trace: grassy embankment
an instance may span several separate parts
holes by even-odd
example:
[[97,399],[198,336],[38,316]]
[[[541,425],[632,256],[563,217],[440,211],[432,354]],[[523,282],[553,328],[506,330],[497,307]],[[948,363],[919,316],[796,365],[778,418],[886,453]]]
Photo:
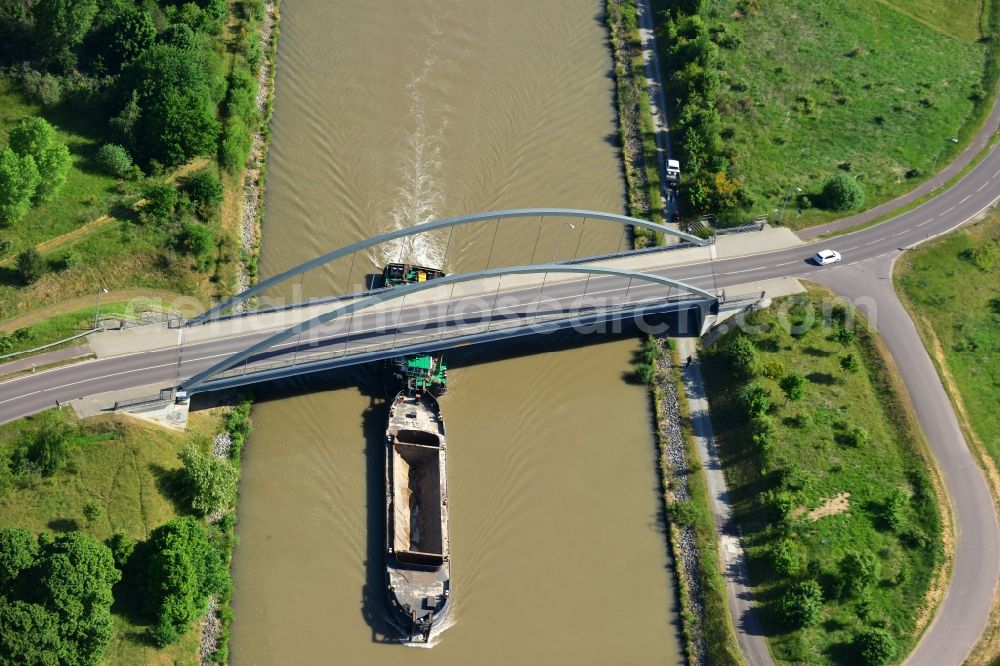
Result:
[[[720,666],[737,666],[745,663],[740,653],[728,608],[727,595],[707,483],[692,436],[689,410],[674,341],[648,338],[635,363],[636,377],[649,387],[656,421],[656,438],[658,469],[664,512],[668,525],[668,544],[674,558],[688,662],[694,666],[704,657],[708,663]],[[668,452],[671,438],[668,420],[675,411],[666,401],[676,401],[676,412],[680,415],[679,431],[686,469],[673,469]],[[688,554],[681,546],[682,530],[691,530],[696,550]],[[689,575],[695,582],[696,591],[688,583]]]
[[[255,130],[261,121],[244,104],[234,104],[233,87],[245,88],[251,59],[259,63],[261,54],[273,57],[273,44],[259,44],[261,17],[258,3],[230,0],[222,32],[207,41],[213,59],[213,75],[220,74],[225,92],[216,112],[222,128],[219,138],[220,154],[197,157],[179,168],[163,171],[154,164],[144,164],[145,177],[117,179],[104,175],[94,159],[100,145],[115,139],[108,125],[108,110],[118,103],[99,95],[64,94],[60,101],[44,105],[30,99],[10,74],[0,75],[0,145],[6,144],[8,131],[24,118],[43,117],[56,128],[58,140],[69,146],[73,162],[65,184],[54,199],[36,206],[21,219],[0,229],[0,318],[6,319],[73,298],[95,293],[100,287],[116,290],[144,288],[175,293],[205,303],[212,297],[231,293],[241,258],[254,273],[255,256],[241,251],[243,172],[240,147],[226,153],[227,140]],[[209,257],[192,258],[179,244],[176,223],[140,223],[144,188],[153,183],[183,184],[186,174],[206,168],[223,181],[223,205],[202,217],[215,240]],[[51,269],[37,281],[26,285],[15,269],[15,255],[31,246],[39,250]],[[44,328],[53,337],[42,339],[42,344],[78,331],[50,324]],[[15,345],[11,350],[32,347],[40,338],[32,332],[32,346]],[[229,154],[227,168],[223,168],[223,154]],[[255,86],[248,96],[256,96]]]
[[[794,0],[778,3],[742,0],[705,3],[700,14],[714,47],[710,71],[712,107],[719,115],[710,123],[717,138],[718,165],[742,190],[732,207],[713,202],[712,212],[729,210],[733,222],[764,213],[774,218],[788,195],[783,223],[795,228],[818,224],[846,215],[845,211],[824,210],[820,195],[825,180],[841,171],[857,178],[865,193],[865,209],[911,190],[954,157],[979,129],[994,101],[1000,45],[990,36],[999,33],[1000,3],[995,0],[890,0],[886,2]],[[684,88],[674,79],[669,97],[675,101],[671,117],[677,119],[685,102]],[[675,73],[678,62],[669,39],[660,38],[661,56]],[[688,170],[684,194],[688,201],[695,174]],[[671,0],[654,0],[659,11],[674,4]],[[678,144],[685,153],[684,128],[673,127],[680,132]],[[663,34],[668,30],[657,10]]]
[[[106,416],[77,423],[70,410],[63,410],[59,416],[78,430],[72,441],[72,452],[65,466],[50,478],[29,474],[10,479],[15,486],[0,497],[0,527],[23,527],[34,533],[56,533],[79,529],[102,541],[118,530],[125,530],[132,539],[145,539],[153,529],[187,510],[178,499],[172,481],[181,465],[177,455],[192,437],[210,447],[208,438],[222,427],[221,412],[191,414],[189,434],[179,433],[126,418]],[[115,631],[105,655],[108,664],[167,663],[196,664],[200,634],[194,627],[178,643],[159,650],[148,639],[150,620],[119,599],[125,596],[120,586],[115,590],[116,604],[113,608]],[[34,429],[44,416],[39,416],[0,426],[0,460],[4,465],[16,447],[21,431]],[[91,521],[84,517],[84,508],[90,501],[100,506],[100,516]]]
[[[779,300],[774,307],[747,318],[762,331],[737,343],[742,333],[732,333],[706,354],[704,366],[716,437],[743,537],[755,597],[762,606],[761,619],[773,654],[779,663],[863,664],[856,639],[865,631],[884,630],[893,662],[902,659],[914,645],[939,599],[945,558],[937,476],[928,472],[929,457],[899,379],[875,335],[864,325],[844,327],[849,312],[834,308],[830,317],[821,317],[824,292],[814,291],[807,295]],[[813,587],[822,604],[791,603],[794,587]],[[759,388],[756,403],[744,389],[748,383]],[[794,374],[805,382],[784,379]],[[790,387],[799,383],[801,397]]]
[[[1000,416],[996,408],[1000,393],[1000,290],[996,287],[1000,270],[1000,213],[994,211],[987,219],[922,246],[901,258],[896,265],[895,279],[898,293],[912,316],[950,396],[967,441],[986,466],[994,494],[1000,494],[1000,478],[996,471],[1000,461]],[[985,663],[1000,651],[1000,609],[994,609],[994,616],[972,663]]]
[[[635,0],[608,0],[605,9],[613,55],[616,86],[616,98],[619,120],[619,140],[622,150],[629,212],[631,216],[660,223],[664,222],[656,141],[649,94],[643,63]],[[633,245],[639,248],[664,243],[660,235],[641,228],[633,228]]]

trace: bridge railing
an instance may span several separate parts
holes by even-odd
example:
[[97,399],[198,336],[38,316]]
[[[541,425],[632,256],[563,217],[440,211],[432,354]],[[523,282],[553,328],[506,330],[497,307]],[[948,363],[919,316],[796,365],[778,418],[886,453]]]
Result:
[[465,338],[517,328],[544,330],[544,325],[562,320],[572,322],[585,315],[595,315],[599,318],[605,317],[610,319],[623,313],[630,314],[673,305],[693,302],[689,295],[667,298],[650,299],[605,307],[585,307],[571,313],[557,312],[530,314],[489,321],[484,324],[465,326],[451,334],[437,333],[419,336],[407,335],[405,331],[406,323],[401,324],[403,339],[387,342],[349,346],[349,339],[337,342],[338,348],[328,351],[310,352],[308,347],[296,351],[291,359],[276,361],[252,361],[216,374],[213,381],[300,366],[305,366],[347,357],[368,355],[391,350],[404,354],[407,350],[431,343],[436,343],[459,338]]

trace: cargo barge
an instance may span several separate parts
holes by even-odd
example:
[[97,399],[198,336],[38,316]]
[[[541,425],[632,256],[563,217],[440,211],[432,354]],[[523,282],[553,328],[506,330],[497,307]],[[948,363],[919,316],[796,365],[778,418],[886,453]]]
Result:
[[432,629],[444,620],[449,610],[451,594],[445,428],[437,400],[431,394],[406,388],[397,394],[390,408],[386,436],[385,492],[386,496],[386,541],[385,558],[387,590],[391,620],[407,642],[429,642]]

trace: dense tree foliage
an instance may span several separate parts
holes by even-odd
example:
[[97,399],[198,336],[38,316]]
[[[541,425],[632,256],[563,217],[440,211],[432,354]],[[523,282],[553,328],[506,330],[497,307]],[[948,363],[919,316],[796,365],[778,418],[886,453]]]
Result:
[[39,181],[33,198],[38,201],[45,201],[54,197],[64,184],[71,165],[71,159],[68,147],[57,140],[54,128],[43,118],[35,118],[24,122],[10,133],[10,146],[21,155],[33,157],[39,172]]
[[71,439],[74,429],[56,416],[47,416],[40,427],[33,432],[27,431],[22,434],[14,455],[14,468],[19,471],[30,467],[37,470],[44,476],[50,476],[60,469],[68,457],[71,449]]
[[866,628],[858,633],[855,639],[855,644],[861,663],[865,666],[883,666],[891,662],[895,658],[897,651],[896,643],[891,634],[883,628]]
[[846,211],[861,207],[864,202],[864,193],[858,181],[850,175],[841,172],[828,179],[824,185],[820,197],[820,204],[831,210],[838,211]]
[[25,215],[30,208],[39,180],[38,170],[34,159],[30,156],[21,156],[8,147],[0,150],[0,223],[7,224],[15,222]]
[[118,71],[123,67],[130,63],[152,46],[156,38],[156,28],[148,12],[138,7],[125,5],[113,19],[106,42],[105,65],[113,71]]
[[209,595],[222,589],[227,584],[226,571],[219,551],[210,543],[204,526],[195,519],[189,517],[175,519],[154,530],[149,539],[150,555],[143,576],[144,600],[148,611],[156,616],[156,625],[153,632],[155,640],[162,645],[170,643],[187,630],[191,622],[202,613]]
[[0,528],[0,589],[6,589],[17,577],[22,572],[29,568],[34,562],[38,552],[38,545],[34,535],[22,528]]
[[207,58],[196,56],[189,52],[168,44],[156,44],[134,62],[126,76],[127,84],[137,94],[138,120],[132,125],[129,137],[133,146],[144,152],[146,156],[167,165],[177,164],[196,155],[213,153],[219,132],[219,124],[215,117],[215,95],[220,86]]
[[778,614],[788,627],[801,628],[815,625],[820,620],[823,604],[822,591],[817,581],[809,579],[792,584],[778,602]]
[[98,164],[104,172],[117,178],[123,178],[128,175],[132,167],[132,161],[131,156],[125,148],[116,144],[105,144],[98,151],[96,158]]
[[38,0],[31,8],[34,16],[35,36],[39,53],[47,64],[61,70],[72,69],[77,63],[77,49],[89,31],[98,9],[97,0]]
[[202,513],[208,513],[229,507],[235,500],[239,480],[238,468],[226,460],[202,453],[197,446],[191,444],[180,455],[183,465],[183,477],[189,496],[192,508]]
[[113,625],[110,610],[113,601],[112,587],[120,578],[109,549],[89,536],[78,532],[61,535],[54,540],[47,539],[40,544],[24,529],[2,529],[0,533],[0,663],[93,665],[99,663],[112,633]]
[[186,194],[198,213],[203,220],[209,220],[214,216],[223,198],[223,187],[218,178],[209,169],[204,169],[190,175],[185,181],[181,190]]
[[872,553],[865,551],[849,551],[843,556],[838,565],[840,577],[839,583],[842,593],[848,596],[858,596],[870,588],[878,581],[879,573],[879,564],[876,558]]

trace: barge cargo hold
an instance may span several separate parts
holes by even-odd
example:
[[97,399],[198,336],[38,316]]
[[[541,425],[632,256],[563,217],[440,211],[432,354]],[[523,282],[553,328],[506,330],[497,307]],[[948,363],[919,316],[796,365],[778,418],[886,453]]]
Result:
[[443,621],[449,611],[451,594],[445,428],[437,401],[429,394],[405,390],[398,393],[390,408],[386,439],[386,546],[385,557],[387,590],[391,619],[407,641],[429,642],[432,628]]

